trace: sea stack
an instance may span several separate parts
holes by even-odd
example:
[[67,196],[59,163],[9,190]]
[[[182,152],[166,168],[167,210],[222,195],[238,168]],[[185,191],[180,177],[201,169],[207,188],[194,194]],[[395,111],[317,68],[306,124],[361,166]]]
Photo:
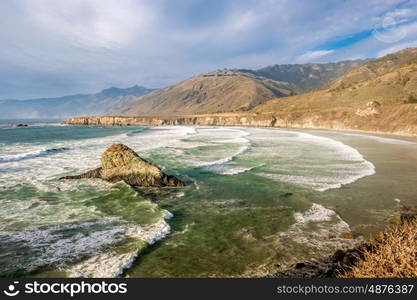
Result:
[[132,186],[153,187],[184,187],[185,185],[182,181],[173,176],[165,174],[159,167],[145,160],[127,146],[122,144],[112,144],[103,154],[101,160],[101,167],[98,168],[79,175],[62,177],[61,179],[99,178],[111,182],[123,181]]

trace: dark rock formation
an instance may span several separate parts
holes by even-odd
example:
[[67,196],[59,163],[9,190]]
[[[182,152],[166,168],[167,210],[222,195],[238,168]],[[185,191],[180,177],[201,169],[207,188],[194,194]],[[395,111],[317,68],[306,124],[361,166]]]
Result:
[[350,269],[358,260],[363,258],[363,251],[366,249],[370,249],[371,246],[367,244],[360,244],[357,248],[345,250],[337,250],[333,255],[318,260],[312,261],[300,262],[276,273],[268,276],[268,277],[281,278],[323,278],[336,277],[350,270]]
[[123,181],[132,186],[155,187],[183,187],[186,185],[181,181],[173,176],[165,174],[159,167],[143,159],[130,148],[122,144],[114,144],[103,153],[101,160],[101,167],[98,168],[79,175],[62,177],[62,179],[102,178],[101,179],[111,182]]

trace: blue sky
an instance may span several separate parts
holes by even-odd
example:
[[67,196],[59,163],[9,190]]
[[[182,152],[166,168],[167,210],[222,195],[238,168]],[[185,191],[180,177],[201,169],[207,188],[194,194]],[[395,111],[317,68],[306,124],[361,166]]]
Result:
[[1,0],[0,8],[0,99],[60,96],[75,93],[90,93],[112,86],[126,87],[137,84],[152,88],[170,85],[194,75],[222,68],[258,68],[269,65],[287,63],[325,62],[361,58],[376,57],[408,47],[417,47],[417,0],[367,0],[256,0],[178,0],[174,1],[164,0],[143,1],[136,0]]

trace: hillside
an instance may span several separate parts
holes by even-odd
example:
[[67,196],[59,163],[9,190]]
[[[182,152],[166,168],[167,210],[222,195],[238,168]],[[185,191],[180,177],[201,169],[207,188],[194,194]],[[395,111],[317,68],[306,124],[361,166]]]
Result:
[[254,71],[252,70],[241,70],[239,71],[250,73],[257,76],[260,76],[274,80],[288,82],[291,90],[298,94],[311,91],[322,87],[326,84],[354,68],[362,65],[366,61],[362,60],[348,60],[332,63],[325,63],[319,64],[315,63],[301,64],[284,64],[265,67]]
[[369,61],[363,65],[350,71],[319,90],[290,97],[272,100],[255,108],[253,112],[257,114],[273,114],[279,117],[287,126],[333,128],[347,128],[376,131],[412,133],[417,135],[417,49],[413,48],[394,53],[375,60]]
[[275,81],[255,76],[254,75],[231,70],[220,70],[191,78],[169,87],[155,91],[139,98],[118,110],[113,113],[115,115],[132,116],[141,115],[167,115],[186,114],[213,113],[237,111],[246,111],[273,98],[286,96],[292,93],[288,86],[288,83]]
[[139,86],[134,86],[129,88],[123,89],[113,87],[102,91],[96,94],[85,94],[73,95],[55,98],[50,98],[23,100],[0,100],[0,118],[65,118],[71,116],[84,116],[109,113],[127,104],[133,100],[138,96],[144,95],[152,90]]
[[[197,125],[283,127],[290,128],[314,128],[369,131],[413,136],[417,136],[417,49],[408,49],[373,60],[351,70],[318,90],[302,94],[268,100],[272,92],[263,88],[265,100],[251,102],[249,97],[238,97],[242,93],[251,89],[241,89],[243,80],[254,85],[249,77],[240,75],[226,76],[209,75],[194,77],[175,86],[140,97],[129,105],[117,111],[112,116],[73,118],[67,121],[71,124],[102,125]],[[283,95],[291,93],[288,83],[269,81],[269,83],[275,83]],[[225,85],[228,81],[233,82],[234,89],[227,89]],[[251,99],[257,99],[258,92],[251,92]],[[208,91],[216,96],[207,100]],[[268,81],[262,78],[257,84]],[[246,109],[254,105],[254,109]],[[206,89],[209,82],[210,89]],[[168,97],[171,91],[175,92]]]
[[139,98],[128,105],[114,112],[114,115],[130,116],[143,115],[168,115],[214,113],[246,111],[273,98],[286,96],[319,88],[351,69],[362,64],[361,60],[322,64],[306,64],[276,65],[256,70],[221,70],[193,77],[178,84],[154,92]]

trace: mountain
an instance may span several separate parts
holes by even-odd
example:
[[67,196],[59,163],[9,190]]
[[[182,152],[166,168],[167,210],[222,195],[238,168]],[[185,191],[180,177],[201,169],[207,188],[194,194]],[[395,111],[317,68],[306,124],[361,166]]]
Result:
[[348,128],[374,131],[395,132],[405,134],[417,134],[417,48],[409,48],[374,60],[370,60],[361,66],[353,69],[320,89],[315,91],[290,97],[275,99],[254,108],[252,112],[259,114],[275,114],[286,126],[336,128]]
[[162,89],[154,91],[146,95],[139,97],[130,103],[114,112],[113,115],[135,116],[136,115],[165,115],[207,113],[213,113],[237,111],[246,111],[273,98],[287,96],[292,93],[288,83],[276,81],[254,75],[249,73],[224,69],[190,78],[175,85]]
[[[137,117],[143,113],[139,110],[130,112],[136,117],[111,116],[76,118],[68,119],[68,124],[95,125],[191,125],[246,126],[288,128],[313,128],[355,130],[359,130],[417,136],[417,48],[412,48],[388,55],[378,59],[369,60],[362,65],[353,69],[317,90],[302,94],[272,99],[256,106],[252,110],[221,113],[211,113],[204,111],[200,114],[188,114],[180,109],[183,102],[177,102],[178,106],[176,113]],[[138,100],[148,97],[155,98],[152,94],[158,94],[162,91],[156,91],[148,95],[138,98]],[[224,83],[224,78],[220,76],[213,85]],[[287,88],[290,83],[279,83]],[[181,84],[167,89],[178,88]],[[137,101],[129,104],[134,107]],[[225,104],[219,97],[220,103]]]
[[232,70],[224,69],[194,77],[167,88],[155,91],[139,98],[114,112],[113,115],[130,116],[194,114],[247,111],[258,105],[277,97],[283,97],[319,88],[348,71],[363,64],[364,60],[353,60],[322,64],[309,64],[277,65],[267,67],[257,70]]
[[193,77],[178,84],[166,88],[153,91],[137,85],[126,89],[112,87],[95,94],[83,94],[60,97],[24,100],[0,100],[0,118],[64,118],[78,116],[103,115],[112,113],[116,115],[166,115],[247,111],[269,100],[315,89],[320,87],[354,67],[363,64],[361,60],[322,64],[275,65],[256,70],[221,70]]
[[0,118],[64,118],[72,116],[84,116],[109,113],[127,104],[136,98],[152,91],[152,90],[137,85],[126,89],[113,87],[102,91],[96,94],[83,94],[73,95],[55,98],[47,98],[24,100],[0,100]]
[[359,66],[360,66],[366,62],[365,60],[347,60],[338,62],[318,64],[314,63],[302,64],[286,64],[269,66],[256,70],[239,70],[242,72],[246,72],[258,76],[260,76],[274,80],[288,82],[291,90],[298,94],[314,90],[320,88],[329,82],[339,77],[348,71]]

